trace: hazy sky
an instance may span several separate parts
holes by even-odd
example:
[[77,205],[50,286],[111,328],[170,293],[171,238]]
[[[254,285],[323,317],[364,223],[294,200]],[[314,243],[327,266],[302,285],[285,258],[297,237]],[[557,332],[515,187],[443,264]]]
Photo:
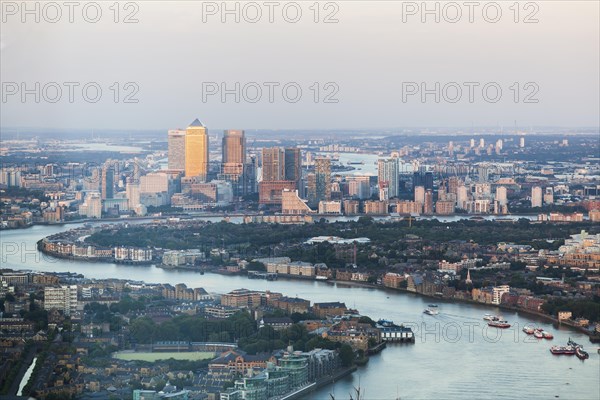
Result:
[[[223,24],[221,2],[171,1],[138,1],[121,7],[116,24],[113,2],[97,2],[103,14],[97,23],[86,22],[96,18],[95,7],[81,4],[73,10],[74,23],[69,23],[69,9],[58,2],[62,17],[54,24],[57,10],[38,2],[40,22],[22,13],[21,2],[2,2],[1,38],[2,128],[18,127],[156,129],[184,127],[197,117],[209,128],[270,128],[274,129],[365,128],[419,126],[513,126],[515,119],[519,126],[599,126],[599,39],[600,1],[552,1],[520,2],[518,17],[511,1],[481,2],[472,12],[473,22],[469,23],[469,8],[459,1],[461,16],[457,23],[457,9],[444,3],[427,2],[432,10],[438,3],[440,19],[437,23],[434,15],[422,15],[421,2],[357,1],[320,2],[317,24],[313,2],[279,2],[273,12],[274,23],[269,22],[269,7],[263,2],[256,2],[263,16],[254,24],[257,7],[238,2],[240,23],[231,14]],[[88,84],[88,101],[83,97],[82,86],[93,81],[103,91],[99,102],[92,103],[96,88]],[[40,82],[39,104],[32,93],[21,99],[22,84],[35,93],[35,82]],[[211,96],[207,89],[220,91],[221,82],[233,91],[222,101],[220,93]],[[124,96],[133,93],[136,87],[140,90],[132,96],[138,103],[124,103]],[[269,102],[269,85],[264,82],[276,82],[280,86],[273,86],[273,102]],[[67,82],[76,82],[71,104]],[[421,83],[431,90],[422,103]],[[297,86],[303,91],[300,100],[292,104]],[[333,12],[337,23],[323,23],[325,17]],[[239,82],[240,103],[235,103],[235,82]],[[297,23],[286,22],[295,18],[298,6],[303,13]],[[123,23],[123,19],[131,13],[138,23]],[[439,82],[439,103],[435,103],[435,83]],[[287,102],[281,88],[288,82],[288,95]],[[338,103],[324,103],[329,93]],[[120,89],[118,103],[113,99],[117,85]],[[262,96],[257,99],[256,85],[262,88]],[[60,97],[56,94],[56,85],[63,89]],[[313,102],[318,85],[318,103]],[[237,2],[227,2],[232,10]],[[502,15],[496,18],[498,4]],[[517,104],[514,97],[519,86]]]

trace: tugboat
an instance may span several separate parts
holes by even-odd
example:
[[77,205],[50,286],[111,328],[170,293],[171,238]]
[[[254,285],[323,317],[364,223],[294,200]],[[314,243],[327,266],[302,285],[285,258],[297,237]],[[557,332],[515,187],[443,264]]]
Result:
[[426,309],[422,312],[429,315],[437,315],[440,313],[437,310],[429,308]]
[[506,321],[504,320],[493,320],[495,321],[490,321],[488,322],[488,326],[494,327],[502,329],[510,328],[511,325]]
[[575,350],[575,353],[578,358],[582,360],[584,360],[589,358],[589,354],[584,350],[582,346],[577,346]]

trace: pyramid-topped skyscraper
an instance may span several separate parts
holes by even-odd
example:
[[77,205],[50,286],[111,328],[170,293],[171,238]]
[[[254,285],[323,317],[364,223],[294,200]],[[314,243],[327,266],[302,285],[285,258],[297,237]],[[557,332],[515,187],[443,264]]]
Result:
[[197,118],[186,128],[185,145],[185,177],[200,177],[205,179],[208,172],[209,158],[209,148],[208,133],[206,127]]

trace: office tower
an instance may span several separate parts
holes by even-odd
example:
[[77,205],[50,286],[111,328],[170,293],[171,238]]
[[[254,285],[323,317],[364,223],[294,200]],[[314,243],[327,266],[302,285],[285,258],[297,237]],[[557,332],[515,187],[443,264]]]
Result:
[[379,187],[379,200],[386,201],[390,200],[389,189],[387,186],[387,183],[383,182],[385,183],[380,184]]
[[136,183],[129,181],[131,182],[127,182],[126,189],[126,196],[128,200],[128,208],[133,211],[140,203],[140,184]]
[[489,178],[489,169],[487,165],[483,165],[478,167],[478,178],[479,182],[487,182]]
[[91,192],[86,195],[84,202],[79,208],[79,214],[85,216],[89,218],[95,218],[99,219],[102,215],[102,201],[100,193],[95,192]]
[[533,186],[531,190],[531,207],[542,207],[542,188],[538,186]]
[[470,140],[470,148],[474,148],[475,146],[475,140],[476,139],[472,138]]
[[347,176],[346,180],[348,183],[348,196],[359,199],[366,199],[370,197],[370,176]]
[[209,154],[209,149],[208,134],[207,130],[198,119],[195,119],[186,130],[185,141],[185,177],[201,177],[201,179],[205,179],[208,172]]
[[454,146],[453,141],[450,141],[448,145],[448,152],[450,157],[452,157],[454,153]]
[[507,203],[507,188],[503,186],[499,186],[496,190],[496,200],[500,206],[505,206]]
[[285,153],[281,148],[277,147],[271,148],[262,148],[262,182],[281,181],[285,180]]
[[553,188],[551,187],[546,187],[545,190],[543,198],[543,203],[548,204],[553,204],[554,202],[554,195]]
[[115,172],[114,170],[114,166],[111,161],[107,161],[102,170],[101,193],[102,199],[112,199],[114,196],[114,176]]
[[457,207],[460,209],[466,209],[466,204],[469,200],[467,187],[464,185],[459,185],[457,191]]
[[425,200],[425,190],[424,186],[418,186],[414,188],[414,201],[422,206],[424,204]]
[[247,182],[245,178],[246,154],[246,140],[244,130],[225,130],[222,142],[222,155],[221,172],[218,177],[219,180],[230,182],[234,196],[241,196],[247,194]]
[[389,198],[393,198],[398,197],[399,193],[399,167],[397,158],[393,158],[391,159],[382,159],[378,160],[378,183],[380,188],[387,187],[388,193]]
[[222,142],[222,173],[228,175],[242,175],[245,162],[246,162],[246,143],[245,132],[242,130],[225,130]]
[[331,179],[331,160],[327,158],[315,158],[315,181],[316,201],[326,201],[330,200],[331,192],[331,187],[330,183]]
[[244,171],[244,180],[245,190],[246,194],[257,193],[258,191],[257,176],[258,164],[256,155],[251,155],[248,161],[245,166]]
[[292,181],[296,182],[298,188],[302,177],[302,165],[301,150],[298,148],[286,148],[284,153],[285,175],[285,180]]
[[433,190],[434,186],[433,172],[426,172],[424,178],[424,186],[426,190]]
[[479,144],[479,148],[483,148],[482,149],[485,147],[485,142],[484,138],[480,138]]
[[519,142],[519,146],[520,148],[524,148],[525,146],[525,137],[520,137]]
[[178,170],[185,171],[185,152],[186,130],[168,130],[168,168],[174,170]]
[[460,187],[461,182],[460,178],[456,176],[453,176],[448,179],[448,184],[447,193],[457,194],[458,190],[459,185]]
[[433,214],[433,191],[429,189],[425,192],[424,206],[423,213],[429,215]]

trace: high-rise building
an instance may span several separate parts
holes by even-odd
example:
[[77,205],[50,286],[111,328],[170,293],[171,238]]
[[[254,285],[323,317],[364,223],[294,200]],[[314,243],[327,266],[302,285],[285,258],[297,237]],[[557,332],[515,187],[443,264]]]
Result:
[[222,142],[222,173],[228,175],[242,175],[244,166],[246,161],[246,143],[245,132],[242,130],[225,130]]
[[186,128],[185,143],[185,177],[193,177],[198,176],[205,179],[208,172],[209,158],[209,148],[208,133],[206,128],[197,118]]
[[524,148],[525,146],[525,137],[521,136],[519,140],[519,146],[520,148]]
[[433,191],[429,189],[425,192],[425,197],[424,206],[423,210],[424,214],[430,215],[433,214]]
[[542,207],[542,198],[543,200],[542,193],[542,188],[539,186],[533,186],[531,190],[531,207]]
[[414,201],[422,206],[425,202],[425,187],[423,186],[418,186],[414,188]]
[[296,182],[298,188],[302,177],[302,163],[301,150],[298,148],[286,148],[284,152],[285,176],[285,180],[292,181]]
[[280,147],[275,147],[271,148],[262,148],[262,182],[281,181],[285,180],[285,153]]
[[111,161],[107,161],[107,162],[102,169],[101,186],[101,193],[102,199],[112,199],[114,196],[114,174],[115,176],[114,166]]
[[507,188],[503,186],[499,186],[496,190],[496,200],[500,206],[504,206],[507,205]]
[[327,158],[315,158],[315,194],[316,198],[314,200],[317,202],[322,201],[326,201],[330,200],[331,194],[331,160]]
[[347,176],[346,180],[348,183],[348,196],[359,199],[366,199],[370,197],[370,176]]
[[393,198],[398,197],[399,193],[399,167],[397,158],[390,159],[382,159],[378,160],[378,183],[380,188],[386,186],[388,189],[388,194],[389,198]]
[[64,316],[69,316],[77,312],[77,285],[70,285],[69,286],[53,287],[44,287],[44,309],[47,310],[56,309],[63,312]]
[[185,171],[185,152],[186,130],[168,130],[168,168],[172,170],[178,170]]
[[466,186],[461,184],[457,189],[457,208],[462,209],[466,209],[467,207],[466,203],[467,203],[469,199],[468,195],[468,191]]
[[543,203],[548,204],[553,204],[554,202],[554,194],[553,187],[546,187],[545,190],[543,198]]

